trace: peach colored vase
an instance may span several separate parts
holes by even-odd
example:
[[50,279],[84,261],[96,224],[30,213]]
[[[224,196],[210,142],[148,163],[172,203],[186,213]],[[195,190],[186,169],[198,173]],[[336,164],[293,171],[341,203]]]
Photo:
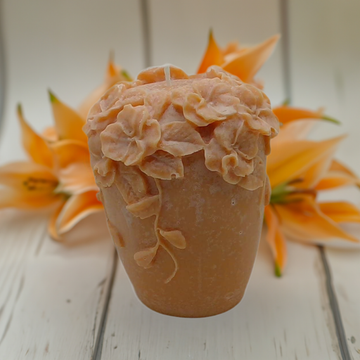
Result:
[[261,91],[216,68],[210,68],[206,74],[189,77],[175,67],[145,69],[134,83],[117,84],[92,108],[85,129],[88,135],[92,164],[108,220],[108,225],[120,257],[139,299],[148,307],[163,314],[185,317],[201,317],[214,315],[227,311],[239,303],[244,294],[255,259],[262,227],[264,203],[269,198],[269,188],[265,170],[266,156],[269,152],[269,139],[276,133],[278,124],[270,109],[269,101]]

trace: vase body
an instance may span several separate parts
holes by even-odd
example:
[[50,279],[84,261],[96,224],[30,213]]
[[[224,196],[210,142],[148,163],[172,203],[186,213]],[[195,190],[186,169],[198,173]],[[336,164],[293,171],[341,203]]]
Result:
[[201,317],[214,315],[227,311],[239,303],[243,296],[252,270],[258,246],[262,226],[265,191],[265,186],[254,191],[250,191],[223,181],[221,177],[207,169],[204,164],[203,155],[199,153],[184,158],[185,173],[183,178],[160,182],[162,198],[158,227],[166,229],[180,228],[186,239],[186,249],[178,249],[174,247],[170,249],[178,264],[178,269],[171,281],[165,282],[174,270],[174,261],[167,251],[159,249],[150,268],[139,267],[134,260],[134,254],[142,249],[152,247],[156,242],[154,228],[155,216],[142,220],[128,212],[123,199],[115,185],[102,190],[105,208],[110,222],[117,230],[112,229],[114,242],[121,260],[138,297],[147,307],[164,314],[183,317]]
[[278,122],[271,110],[268,98],[258,89],[216,67],[208,69],[207,73],[189,76],[176,67],[167,66],[148,69],[139,74],[138,79],[131,83],[119,83],[109,90],[90,111],[85,130],[88,137],[93,171],[100,190],[99,197],[104,205],[109,229],[122,262],[138,297],[146,306],[160,313],[182,317],[205,317],[225,312],[239,303],[244,294],[255,259],[262,227],[264,206],[269,200],[270,187],[266,173],[266,157],[270,151],[270,139],[278,132]]

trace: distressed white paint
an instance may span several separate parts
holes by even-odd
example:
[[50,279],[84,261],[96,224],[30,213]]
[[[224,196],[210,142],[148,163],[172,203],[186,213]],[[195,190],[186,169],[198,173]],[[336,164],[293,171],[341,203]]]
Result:
[[[108,289],[114,251],[101,216],[93,216],[82,223],[73,231],[67,245],[55,243],[46,236],[46,214],[20,213],[1,209],[0,214],[0,359],[90,359],[93,354]],[[39,131],[53,123],[46,89],[51,88],[59,98],[74,107],[94,88],[102,82],[110,51],[114,51],[116,61],[135,74],[143,67],[139,2],[105,0],[101,2],[90,0],[52,2],[41,0],[30,1],[20,0],[12,1],[4,0],[1,4],[1,23],[3,32],[7,70],[5,125],[1,130],[0,163],[22,158],[18,125],[15,114],[15,107],[18,102],[22,102],[24,112],[32,126]]]
[[[192,74],[196,72],[206,48],[208,39],[209,29],[213,29],[215,37],[220,46],[225,46],[228,42],[237,40],[244,44],[253,44],[261,42],[280,31],[279,0],[258,0],[252,1],[240,0],[236,1],[230,0],[219,1],[215,0],[189,0],[175,1],[149,0],[149,6],[151,30],[152,58],[152,65],[161,65],[165,63],[171,63],[182,68],[188,73]],[[258,74],[258,78],[264,80],[265,86],[264,90],[274,104],[282,103],[285,97],[283,86],[283,80],[281,56],[281,44],[279,43],[274,53]]]
[[360,359],[360,291],[359,287],[360,269],[360,249],[354,250],[327,249],[326,254],[331,267],[334,286],[341,313],[348,346],[353,359]]
[[122,267],[118,269],[109,309],[106,327],[102,358],[107,360],[120,359],[144,359],[148,360],[187,359],[201,360],[260,359],[338,359],[338,348],[334,328],[324,286],[324,276],[318,252],[315,248],[293,243],[288,245],[291,261],[283,278],[279,279],[274,276],[271,261],[271,256],[266,244],[262,244],[249,285],[243,300],[238,306],[226,313],[211,318],[195,319],[185,319],[166,316],[156,313],[142,305],[136,297]]
[[[0,231],[0,359],[89,359],[93,353],[108,289],[113,259],[113,247],[107,234],[104,218],[100,216],[88,218],[73,231],[67,244],[60,244],[53,241],[46,234],[45,214],[35,214],[23,213],[6,210],[1,212]],[[91,227],[91,231],[85,230]]]
[[[348,137],[341,146],[337,156],[360,174],[360,163],[359,158],[360,146],[359,142],[360,128],[359,104],[360,84],[360,44],[359,40],[360,24],[358,18],[360,11],[360,3],[355,0],[342,1],[330,0],[307,0],[299,1],[291,0],[290,5],[290,29],[293,89],[294,97],[294,104],[316,108],[320,106],[325,106],[329,115],[338,118],[342,123],[341,127],[323,124],[318,126],[313,136],[317,138],[327,136],[334,136],[340,133],[349,133]],[[333,249],[327,249],[326,253],[332,274],[335,291],[339,305],[349,349],[353,359],[360,359],[360,290],[359,286],[360,270],[360,250],[352,248],[347,250]],[[360,194],[358,189],[345,189],[326,193],[321,196],[325,200],[336,199],[342,199],[353,202],[360,207]],[[354,225],[345,227],[360,239],[360,226]]]

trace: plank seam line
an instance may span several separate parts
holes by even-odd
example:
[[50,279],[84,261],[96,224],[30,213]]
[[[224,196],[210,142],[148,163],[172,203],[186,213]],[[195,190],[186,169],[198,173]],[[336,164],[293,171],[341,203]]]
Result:
[[290,57],[290,44],[289,23],[289,19],[288,0],[280,0],[280,26],[281,36],[282,54],[281,52],[282,58],[284,83],[284,90],[286,99],[290,104],[292,100],[291,80]]
[[118,251],[114,250],[113,259],[113,263],[110,276],[109,285],[107,291],[103,310],[100,321],[99,328],[92,357],[91,360],[100,360],[102,355],[102,351],[104,339],[104,335],[107,321],[107,317],[113,288],[116,271],[117,270],[118,258],[117,252]]
[[342,321],[341,314],[336,295],[333,284],[331,271],[323,246],[318,246],[320,252],[321,258],[325,273],[326,279],[326,287],[330,305],[331,312],[334,320],[338,342],[342,359],[345,360],[352,360],[350,356],[349,350],[347,344],[346,336]]
[[140,0],[140,10],[141,14],[140,15],[142,25],[143,42],[144,60],[144,64],[145,68],[150,67],[152,62],[151,46],[150,33],[151,33],[150,28],[150,24],[149,5],[148,0]]

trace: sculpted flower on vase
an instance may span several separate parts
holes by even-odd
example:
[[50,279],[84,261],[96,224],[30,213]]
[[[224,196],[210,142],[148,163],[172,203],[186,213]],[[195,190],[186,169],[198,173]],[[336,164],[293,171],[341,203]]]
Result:
[[155,152],[161,136],[161,132],[159,123],[151,117],[145,106],[139,106],[125,105],[122,111],[118,114],[116,122],[108,126],[101,134],[101,141],[105,144],[102,148],[104,155],[113,160],[122,162],[128,166],[139,164],[144,157],[151,155]]
[[222,81],[218,78],[211,79],[204,79],[193,86],[194,92],[188,95],[183,106],[184,114],[188,120],[195,124],[197,126],[205,126],[216,121],[224,120],[237,113],[237,106],[240,102],[239,99],[231,94],[231,86],[220,82]]

